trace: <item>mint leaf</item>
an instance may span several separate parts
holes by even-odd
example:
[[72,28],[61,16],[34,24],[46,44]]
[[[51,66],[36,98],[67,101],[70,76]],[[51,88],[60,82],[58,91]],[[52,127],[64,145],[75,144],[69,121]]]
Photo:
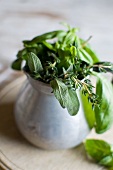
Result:
[[31,51],[28,55],[28,65],[31,72],[37,72],[35,73],[42,71],[43,69],[40,59],[33,53]]
[[102,140],[91,139],[87,139],[84,144],[85,148],[86,151],[88,155],[92,158],[98,163],[101,165],[106,166],[108,167],[113,166],[113,156],[112,145],[111,145],[108,143]]
[[109,82],[106,78],[99,74],[97,74],[95,75],[99,78],[98,79],[96,87],[96,93],[99,97],[100,102],[101,100],[100,108],[96,107],[95,110],[96,126],[96,132],[98,133],[102,133],[109,129],[111,126],[113,122],[113,113],[112,115],[113,109],[113,99],[112,101],[111,96],[113,96],[113,87],[111,83],[112,82]]
[[70,89],[61,81],[57,79],[56,79],[54,80],[53,80],[50,82],[51,86],[53,89],[54,94],[57,99],[63,108],[67,108],[68,111],[70,115],[76,115],[79,109],[79,103],[78,98],[76,92]]

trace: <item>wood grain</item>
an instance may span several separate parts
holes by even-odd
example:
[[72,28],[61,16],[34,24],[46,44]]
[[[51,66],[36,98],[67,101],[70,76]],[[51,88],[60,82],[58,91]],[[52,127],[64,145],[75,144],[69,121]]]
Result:
[[[16,126],[13,114],[14,104],[15,99],[23,81],[24,81],[25,78],[17,78],[17,80],[12,82],[8,87],[8,85],[2,89],[2,94],[5,94],[0,96],[0,99],[2,99],[0,103],[0,155],[0,159],[2,164],[12,170],[21,170],[19,169],[28,170],[32,170],[30,169],[37,170],[76,170],[103,170],[103,167],[101,167],[96,164],[87,158],[87,156],[85,152],[83,144],[79,145],[78,147],[66,150],[62,150],[50,151],[40,149],[35,147],[25,140],[19,132]],[[112,129],[103,135],[96,135],[94,131],[93,131],[89,134],[88,138],[97,138],[106,139],[107,141],[112,143],[113,139],[112,132],[113,134],[113,127]]]

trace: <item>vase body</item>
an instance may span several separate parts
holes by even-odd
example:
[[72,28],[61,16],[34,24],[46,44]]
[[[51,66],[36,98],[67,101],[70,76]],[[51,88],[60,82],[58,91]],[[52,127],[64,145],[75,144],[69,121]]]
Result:
[[52,92],[52,88],[48,85],[39,81],[35,80],[28,75],[27,74],[27,79],[23,85],[19,94],[16,101],[15,108],[15,119],[18,127],[20,131],[27,140],[36,146],[45,149],[65,149],[74,147],[80,144],[87,135],[88,134],[90,130],[86,121],[82,107],[81,100],[80,103],[80,108],[78,113],[74,116],[70,116],[67,110],[62,108]]

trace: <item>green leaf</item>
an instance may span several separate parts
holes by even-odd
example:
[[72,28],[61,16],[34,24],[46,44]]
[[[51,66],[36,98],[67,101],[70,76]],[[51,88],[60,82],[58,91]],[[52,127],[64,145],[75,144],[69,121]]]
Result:
[[82,93],[81,91],[80,95],[83,108],[86,119],[88,124],[90,128],[93,128],[95,123],[95,114],[93,110],[92,109],[92,105],[89,101],[88,103],[88,95],[86,95],[86,96],[82,94]]
[[93,64],[93,62],[92,58],[84,49],[80,49],[79,51],[79,55],[80,59],[91,65]]
[[108,166],[113,166],[113,153],[111,154],[110,155],[105,157],[101,160],[100,160],[99,164],[101,165]]
[[68,111],[70,114],[71,116],[72,114],[72,116],[77,114],[79,109],[79,101],[77,96],[76,91],[73,90],[69,88],[68,89],[67,97],[69,98],[67,98],[66,107]]
[[80,48],[84,49],[91,57],[93,61],[93,64],[100,61],[97,56],[95,52],[91,49],[89,42],[88,44],[89,39],[90,41],[91,35],[87,41],[86,39],[86,41],[80,38],[79,41],[80,39],[81,47]]
[[106,159],[104,158],[111,155],[111,145],[106,142],[102,140],[91,139],[87,139],[84,144],[87,154],[92,157],[95,161],[99,163],[100,161],[101,165],[105,165],[105,161],[106,163],[107,166],[107,161],[103,159]]
[[56,51],[52,44],[49,43],[45,41],[43,41],[43,43],[47,48],[51,50]]
[[29,46],[33,46],[31,45],[39,43],[48,39],[51,39],[57,37],[58,38],[63,36],[66,35],[66,32],[62,30],[56,30],[58,31],[54,31],[43,34],[36,37],[31,40],[32,41],[27,40],[23,41],[24,45],[27,46],[25,45]]
[[93,50],[90,48],[92,47],[86,46],[85,45],[84,50],[92,57],[93,63],[93,64],[99,62],[99,60],[97,56]]
[[57,99],[63,108],[67,108],[68,111],[70,115],[76,115],[79,109],[79,103],[78,98],[76,92],[70,89],[61,81],[57,79],[56,79],[54,80],[53,80],[50,82],[51,86],[53,89],[54,94]]
[[64,83],[57,79],[54,80],[53,79],[50,83],[50,84],[53,89],[53,90],[55,96],[58,100],[62,107],[64,108],[67,106],[65,104],[67,100],[66,96],[67,98],[66,93],[67,95],[67,87]]
[[71,46],[74,42],[76,37],[75,31],[74,30],[70,30],[66,35],[64,38],[64,40],[62,44],[64,47],[71,44]]
[[71,54],[72,56],[76,56],[77,54],[77,48],[75,46],[71,46],[70,49]]
[[99,97],[100,102],[101,100],[100,108],[96,107],[95,110],[96,126],[96,132],[98,133],[102,133],[109,129],[111,126],[113,122],[113,101],[111,97],[113,96],[113,87],[111,83],[112,82],[110,82],[103,76],[99,74],[97,74],[95,75],[99,78],[98,79],[96,87],[96,93]]
[[21,70],[22,63],[22,59],[20,58],[16,59],[12,64],[11,67],[15,70]]
[[107,72],[113,73],[113,63],[109,62],[98,62],[93,65],[93,70],[97,72],[102,72],[100,71]]
[[70,65],[74,64],[74,60],[75,56],[71,55],[70,50],[69,48],[68,50],[66,49],[67,50],[58,49],[58,53],[60,61],[59,65],[58,63],[58,68],[62,69],[60,68],[65,67],[63,68],[68,69]]
[[35,73],[40,72],[43,70],[43,69],[40,59],[33,53],[31,51],[28,55],[28,65],[31,72],[37,72]]

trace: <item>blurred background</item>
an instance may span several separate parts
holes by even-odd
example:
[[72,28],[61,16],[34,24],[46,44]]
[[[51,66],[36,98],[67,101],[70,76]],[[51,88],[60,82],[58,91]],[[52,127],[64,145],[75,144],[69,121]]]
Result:
[[93,1],[89,0],[35,0],[0,0],[0,63],[5,66],[10,66],[10,64],[15,58],[17,51],[22,48],[22,40],[31,39],[35,36],[41,34],[45,32],[64,28],[63,26],[58,23],[63,21],[68,23],[72,26],[80,28],[80,37],[87,39],[91,35],[94,37],[90,41],[94,50],[96,51],[98,55],[102,60],[106,60],[113,61],[113,0],[97,0]]

